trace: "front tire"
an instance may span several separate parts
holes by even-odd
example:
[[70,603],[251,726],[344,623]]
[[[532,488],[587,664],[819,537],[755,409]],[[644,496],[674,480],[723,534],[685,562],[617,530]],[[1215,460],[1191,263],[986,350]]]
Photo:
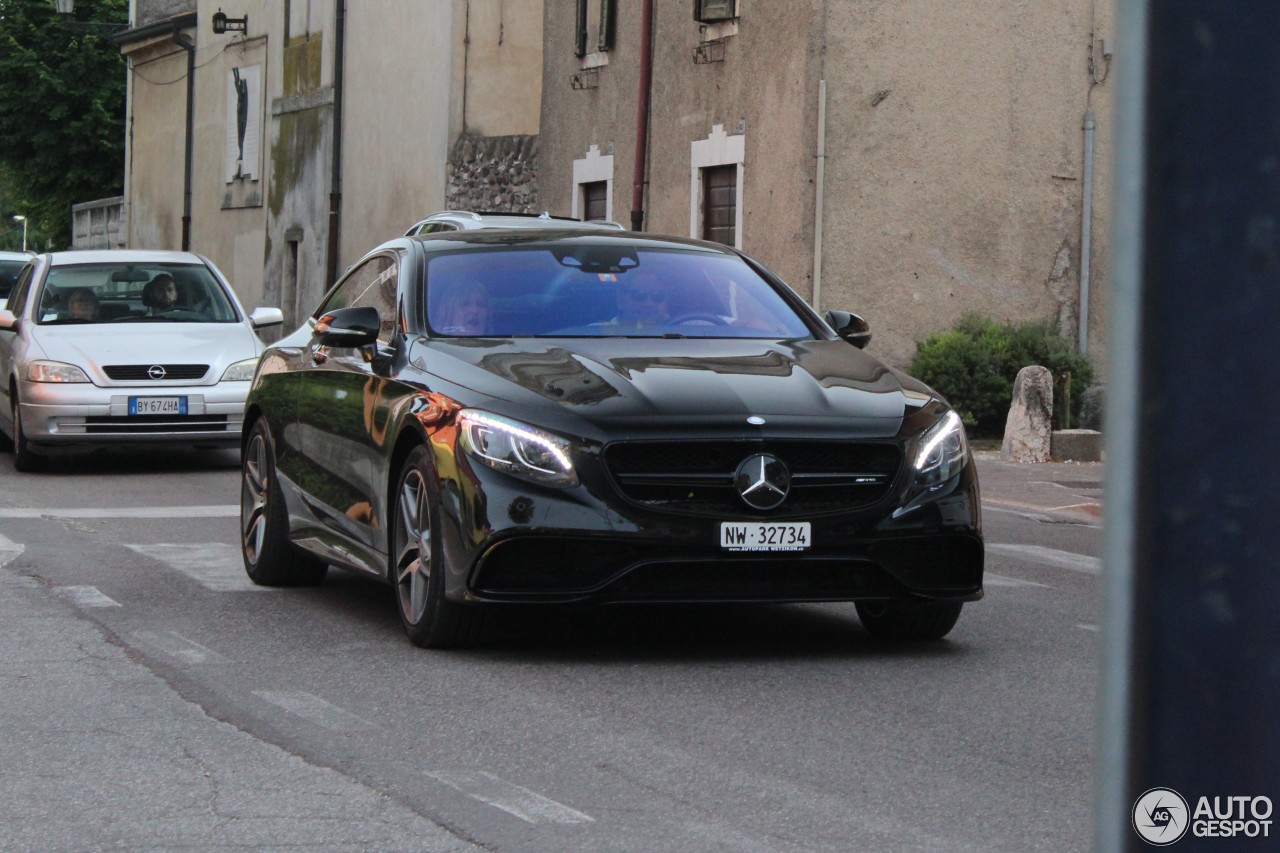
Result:
[[469,644],[477,638],[481,629],[481,614],[478,609],[450,602],[444,597],[445,572],[435,523],[436,490],[428,449],[419,445],[411,451],[400,472],[394,494],[390,571],[398,611],[403,628],[411,642],[423,648],[447,648]]
[[901,641],[939,640],[946,636],[956,624],[962,609],[962,602],[930,602],[910,603],[891,601],[860,601],[855,603],[860,620],[867,632],[879,639]]
[[298,586],[319,584],[327,574],[328,563],[294,549],[288,539],[288,520],[284,497],[276,472],[274,451],[269,428],[264,418],[258,418],[253,425],[242,460],[241,521],[242,554],[247,574],[254,583],[265,586]]
[[33,451],[28,442],[24,431],[21,422],[19,401],[15,392],[12,396],[13,404],[13,442],[14,468],[20,472],[38,472],[47,470],[48,464],[48,457]]

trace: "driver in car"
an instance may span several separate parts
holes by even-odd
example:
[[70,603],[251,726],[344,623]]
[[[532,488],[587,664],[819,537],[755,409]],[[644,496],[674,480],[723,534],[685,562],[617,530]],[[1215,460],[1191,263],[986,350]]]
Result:
[[665,324],[670,316],[670,296],[666,283],[646,276],[632,278],[623,276],[617,289],[617,303],[619,314],[601,326],[626,332],[651,330]]
[[154,315],[170,311],[175,308],[177,300],[177,288],[173,277],[165,273],[161,273],[151,280],[144,289],[143,300],[150,310],[150,314]]

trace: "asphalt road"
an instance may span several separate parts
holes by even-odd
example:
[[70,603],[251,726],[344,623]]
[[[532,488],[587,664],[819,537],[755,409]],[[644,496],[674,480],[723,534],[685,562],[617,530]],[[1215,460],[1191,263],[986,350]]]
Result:
[[245,579],[237,546],[238,466],[233,454],[149,452],[103,454],[58,461],[49,473],[22,476],[0,455],[0,845],[4,850],[175,849],[472,850],[520,851],[1073,850],[1091,845],[1095,693],[1098,680],[1101,528],[1088,504],[1101,484],[1099,468],[1053,466],[1036,473],[981,459],[988,552],[987,598],[968,607],[947,642],[901,647],[871,640],[847,605],[522,611],[501,617],[482,647],[459,652],[423,652],[403,639],[388,586],[336,570],[315,590],[261,590]]

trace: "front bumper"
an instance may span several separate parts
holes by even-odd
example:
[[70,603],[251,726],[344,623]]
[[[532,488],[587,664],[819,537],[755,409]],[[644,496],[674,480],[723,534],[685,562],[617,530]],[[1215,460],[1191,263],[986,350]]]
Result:
[[[23,431],[28,442],[34,446],[103,445],[138,443],[175,443],[208,446],[238,446],[250,381],[200,385],[161,385],[100,387],[89,383],[21,383],[19,394]],[[129,397],[186,397],[186,415],[129,415]]]
[[638,507],[600,489],[535,490],[503,475],[477,472],[483,492],[468,499],[442,499],[446,594],[452,600],[476,602],[807,602],[887,599],[966,601],[981,599],[984,556],[977,477],[971,463],[950,483],[927,500],[903,501],[901,496],[855,511],[811,516],[812,544],[808,551],[740,552],[721,550],[719,543],[721,521],[766,521],[760,517],[721,518],[658,512]]

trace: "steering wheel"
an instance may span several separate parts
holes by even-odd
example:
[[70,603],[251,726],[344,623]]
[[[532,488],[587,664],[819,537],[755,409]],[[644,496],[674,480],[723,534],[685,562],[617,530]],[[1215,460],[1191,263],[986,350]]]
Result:
[[671,325],[695,324],[706,325],[727,326],[728,324],[724,317],[713,313],[695,312],[680,315],[666,322]]

